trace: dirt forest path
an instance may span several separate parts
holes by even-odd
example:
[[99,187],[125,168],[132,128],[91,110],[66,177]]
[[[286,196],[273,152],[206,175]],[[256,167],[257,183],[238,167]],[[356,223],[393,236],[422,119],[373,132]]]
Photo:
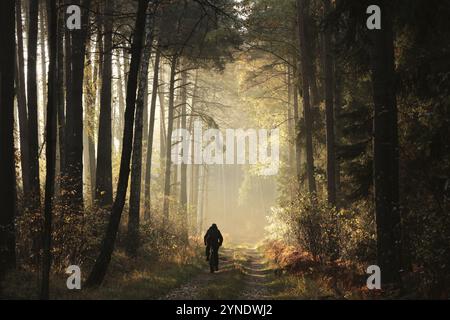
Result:
[[237,247],[229,247],[221,248],[220,255],[219,271],[213,274],[209,273],[209,267],[206,261],[204,271],[185,284],[173,290],[162,299],[175,300],[218,299],[234,299],[257,300],[270,299],[270,291],[268,287],[273,270],[269,266],[263,255],[256,249],[249,246],[241,246]]

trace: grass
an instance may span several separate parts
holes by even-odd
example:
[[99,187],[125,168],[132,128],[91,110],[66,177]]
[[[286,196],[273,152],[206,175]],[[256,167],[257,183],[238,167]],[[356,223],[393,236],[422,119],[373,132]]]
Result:
[[[156,299],[163,297],[171,290],[188,281],[204,269],[201,259],[202,255],[198,252],[185,261],[181,262],[157,262],[145,256],[135,259],[129,259],[121,251],[113,256],[107,277],[101,287],[94,289],[68,290],[66,286],[67,275],[58,275],[52,274],[50,282],[51,290],[50,295],[51,299],[62,299],[66,300],[77,299],[113,299],[127,299],[131,300]],[[37,274],[18,270],[8,275],[3,282],[2,299],[38,299],[38,285]],[[88,275],[82,271],[83,280]]]
[[328,288],[327,285],[318,280],[302,275],[297,275],[287,274],[278,277],[274,277],[268,284],[268,288],[272,294],[272,298],[276,300],[311,300],[335,298],[331,289]]

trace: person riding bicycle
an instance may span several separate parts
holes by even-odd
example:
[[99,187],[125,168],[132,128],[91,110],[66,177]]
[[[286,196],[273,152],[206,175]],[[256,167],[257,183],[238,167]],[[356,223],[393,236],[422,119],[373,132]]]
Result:
[[[215,258],[213,259],[217,261],[211,261],[215,267],[215,271],[218,271],[218,251],[223,242],[223,237],[221,233],[216,224],[211,224],[213,225],[209,228],[204,237],[204,243],[206,247],[206,260],[208,261],[210,257],[210,255]],[[211,251],[212,251],[212,255],[211,255]]]

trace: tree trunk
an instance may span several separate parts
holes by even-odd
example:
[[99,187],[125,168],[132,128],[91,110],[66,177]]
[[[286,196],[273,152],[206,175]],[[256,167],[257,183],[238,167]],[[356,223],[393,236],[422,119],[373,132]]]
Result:
[[142,42],[144,34],[146,13],[148,4],[148,0],[139,0],[137,15],[131,50],[131,59],[130,70],[127,85],[127,91],[122,153],[116,197],[111,212],[110,220],[102,244],[100,253],[86,282],[86,286],[98,286],[103,282],[113,251],[123,209],[125,202],[129,179],[131,158],[133,139],[133,128],[136,98],[136,94],[138,73],[142,49]]
[[[294,119],[295,127],[295,158],[296,172],[298,188],[299,192],[302,188],[302,182],[301,153],[301,141],[300,128],[301,122],[300,124],[299,109],[298,88],[299,88],[297,67],[294,67],[294,78],[293,107]],[[297,65],[297,59],[294,59],[294,64]]]
[[288,166],[291,173],[296,166],[297,159],[295,155],[295,145],[294,141],[296,141],[294,134],[295,130],[294,129],[292,118],[293,118],[293,110],[291,109],[292,105],[293,87],[295,88],[297,87],[292,85],[292,70],[291,66],[288,66],[287,71],[287,80],[286,78],[287,84],[288,97],[287,106],[287,122],[288,144]]
[[[59,164],[58,162],[59,170],[58,175],[61,177],[64,169],[65,157],[65,116],[64,83],[64,35],[65,23],[64,14],[60,13],[58,16],[58,28],[57,35],[58,39],[57,58],[57,87],[58,95],[57,108],[58,130]],[[63,0],[58,3],[62,4]]]
[[163,209],[163,213],[164,225],[168,225],[167,224],[169,218],[170,194],[171,184],[170,186],[171,181],[170,177],[172,164],[171,153],[173,124],[174,112],[174,102],[175,84],[175,80],[177,61],[177,57],[173,56],[171,60],[171,65],[170,84],[169,95],[168,118],[166,138],[165,159],[165,171],[164,190]]
[[[333,56],[331,42],[331,31],[328,26],[324,32],[324,43],[323,47],[324,53],[325,90],[326,125],[327,171],[327,187],[328,201],[330,205],[335,206],[336,204],[336,170],[335,163],[336,159],[335,154],[335,136],[334,113],[334,101],[333,92],[334,88],[333,79]],[[330,0],[324,0],[324,18],[328,15],[331,10],[331,5]]]
[[[181,163],[180,174],[180,201],[182,218],[184,222],[184,238],[186,242],[188,239],[188,228],[187,205],[187,163]],[[182,76],[181,93],[181,124],[180,122],[181,129],[187,129],[186,111],[187,113],[187,88],[188,76],[186,71],[183,71],[181,75]],[[183,148],[183,153],[188,151]]]
[[193,132],[194,128],[194,123],[196,116],[195,114],[198,85],[198,69],[196,72],[192,97],[191,108],[190,124],[191,140],[191,161],[190,192],[189,201],[191,209],[196,216],[198,208],[198,185],[199,165],[194,163],[194,155],[195,145],[196,141],[195,141]]
[[[125,110],[125,96],[124,92],[123,85],[125,82],[125,78],[123,68],[121,67],[120,60],[120,55],[118,55],[117,58],[117,70],[119,77],[116,82],[118,95],[118,100],[119,114],[116,133],[117,132],[118,133],[116,136],[120,137],[120,135],[123,131],[123,117]],[[119,152],[122,148],[122,142],[120,142],[119,148]]]
[[84,113],[85,117],[83,126],[85,138],[84,145],[88,147],[83,149],[85,156],[85,160],[87,177],[86,184],[89,179],[90,200],[93,201],[95,197],[95,175],[96,177],[95,168],[95,154],[94,133],[95,129],[96,89],[96,80],[94,79],[93,68],[95,61],[91,51],[92,49],[90,40],[88,39],[86,47],[87,48],[86,57],[84,83],[84,88],[85,96],[84,94],[85,111]]
[[2,0],[0,3],[0,42],[2,46],[0,53],[0,143],[1,147],[0,158],[0,200],[2,207],[0,211],[0,279],[8,271],[15,267],[15,237],[14,218],[16,211],[16,185],[15,166],[14,143],[14,86],[15,52],[15,13],[14,9],[15,5],[14,0]]
[[16,0],[16,20],[17,42],[17,47],[16,74],[17,97],[18,107],[18,113],[20,133],[20,146],[22,181],[24,200],[26,201],[30,196],[29,150],[28,118],[27,113],[26,88],[25,86],[24,63],[24,58],[22,16],[22,4],[21,0]]
[[84,68],[86,49],[86,42],[88,30],[89,10],[91,0],[81,0],[82,15],[81,18],[82,26],[80,30],[75,29],[70,32],[72,40],[71,55],[71,60],[72,68],[71,73],[72,77],[71,82],[71,103],[70,108],[66,108],[67,113],[66,118],[66,143],[67,141],[66,156],[67,186],[69,190],[66,194],[65,198],[70,211],[73,213],[81,213],[83,210],[83,90]]
[[151,56],[151,52],[153,40],[153,34],[149,21],[147,21],[147,32],[145,47],[143,51],[142,60],[140,69],[138,95],[136,102],[135,127],[132,159],[131,176],[129,214],[127,236],[127,246],[126,251],[129,256],[136,256],[139,245],[140,210],[142,164],[143,117],[145,96],[147,93],[146,87],[148,86],[148,69]]
[[[64,18],[63,23],[62,30],[63,28],[65,36],[64,47],[64,67],[65,75],[64,73],[65,83],[65,110],[64,133],[64,137],[60,143],[63,148],[63,155],[61,159],[61,174],[62,178],[61,182],[63,190],[68,190],[70,182],[68,178],[67,161],[68,136],[68,132],[71,120],[69,122],[69,111],[72,110],[72,63],[71,59],[72,55],[72,36],[70,30],[66,27],[66,23]],[[70,5],[70,0],[65,0],[65,5]]]
[[49,24],[48,37],[50,61],[48,75],[48,92],[46,134],[46,177],[45,188],[44,211],[43,249],[42,278],[40,299],[49,299],[49,280],[51,264],[51,243],[52,211],[55,181],[56,147],[57,119],[57,103],[58,99],[57,80],[58,71],[57,58],[57,49],[58,45],[57,34],[57,16],[56,1],[49,1],[49,15],[48,13]]
[[311,59],[308,55],[306,34],[305,29],[305,19],[307,15],[306,12],[309,5],[309,0],[297,0],[299,37],[300,47],[300,55],[301,69],[302,85],[303,105],[305,128],[307,169],[308,185],[308,189],[310,193],[316,193],[316,185],[314,173],[315,169],[314,168],[313,144],[312,137],[312,123],[313,121],[311,112],[309,86],[310,75],[308,74],[308,70],[311,70]]
[[164,162],[163,160],[165,156],[166,151],[166,136],[165,113],[165,105],[164,86],[164,69],[162,65],[160,68],[161,69],[160,74],[160,84],[158,88],[158,92],[160,104],[160,154],[161,160],[160,162],[161,166],[161,170],[164,170]]
[[104,41],[104,49],[102,66],[100,106],[100,112],[97,151],[96,189],[95,198],[99,206],[104,207],[109,207],[112,203],[112,144],[112,129],[111,125],[112,95],[112,32],[113,25],[112,16],[113,0],[105,0]]
[[30,208],[33,210],[38,210],[40,206],[40,191],[39,166],[38,119],[38,108],[37,85],[37,44],[39,1],[35,0],[36,1],[30,1],[29,8],[29,21],[28,44],[27,52],[28,56],[27,89],[28,114],[29,124],[29,128],[30,174]]
[[42,107],[43,111],[44,123],[44,129],[46,126],[46,118],[47,120],[45,102],[47,98],[47,78],[46,55],[46,47],[45,38],[47,27],[46,14],[47,16],[46,9],[46,0],[37,0],[40,1],[40,15],[39,19],[40,45],[41,70],[42,86],[42,101],[43,105]]
[[371,58],[372,62],[372,73],[374,108],[374,187],[375,208],[377,227],[377,256],[378,264],[383,272],[382,281],[386,284],[390,283],[399,284],[400,280],[399,272],[400,268],[400,233],[399,192],[398,161],[398,146],[397,107],[395,85],[395,73],[394,40],[390,3],[386,1],[378,1],[382,12],[382,29],[370,31],[372,38]]
[[[335,65],[335,69],[334,73],[335,77],[334,86],[334,99],[335,123],[335,141],[339,141],[342,134],[340,128],[339,117],[342,107],[342,88],[341,69],[337,66],[336,59],[334,61]],[[340,174],[340,162],[337,156],[335,160],[336,166],[335,170],[336,174],[336,194],[339,195],[340,189],[340,183],[341,179]],[[339,204],[337,201],[337,207]]]
[[159,73],[161,52],[159,47],[156,52],[154,67],[153,77],[152,92],[149,123],[148,136],[147,154],[145,164],[146,162],[145,183],[145,200],[144,217],[147,221],[151,216],[151,196],[150,192],[151,184],[152,157],[153,151],[153,141],[155,121],[157,95],[159,83]]

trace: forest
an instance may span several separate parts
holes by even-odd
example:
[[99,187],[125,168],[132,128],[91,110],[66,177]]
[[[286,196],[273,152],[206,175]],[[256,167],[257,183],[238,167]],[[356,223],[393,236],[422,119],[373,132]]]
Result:
[[[0,278],[0,299],[175,299],[317,300],[333,299],[449,299],[450,293],[450,3],[438,0],[0,0]],[[204,235],[211,224],[217,224],[223,236],[219,271],[211,274],[204,255]],[[381,275],[375,288],[369,285],[370,269]],[[259,160],[275,161],[270,168]],[[175,154],[188,161],[174,161]]]

